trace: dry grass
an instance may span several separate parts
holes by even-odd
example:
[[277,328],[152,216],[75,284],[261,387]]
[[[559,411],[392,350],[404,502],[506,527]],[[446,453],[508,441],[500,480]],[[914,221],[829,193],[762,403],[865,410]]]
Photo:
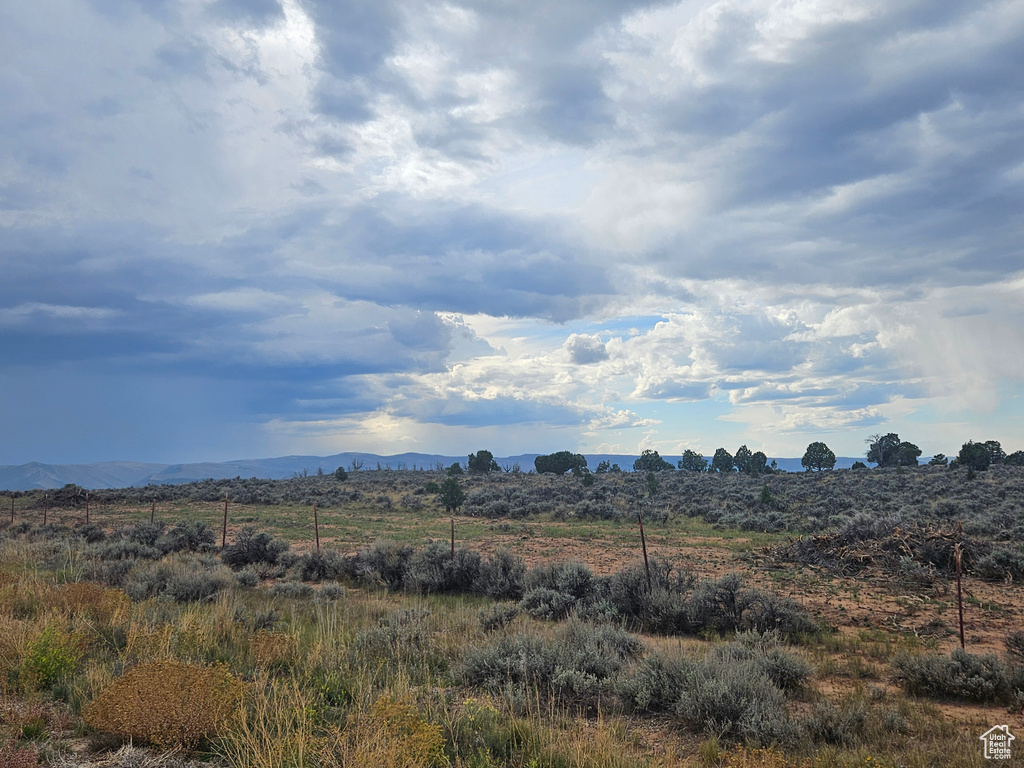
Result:
[[18,668],[24,655],[25,648],[30,638],[34,633],[34,626],[32,622],[15,618],[8,615],[0,614],[0,679],[7,680],[12,672]]
[[259,631],[252,639],[251,644],[256,665],[262,669],[281,669],[290,667],[297,661],[298,641],[294,635],[278,632]]
[[445,752],[441,726],[426,721],[414,703],[407,699],[399,699],[383,696],[370,707],[369,711],[355,714],[343,730],[333,726],[319,748],[318,763],[325,768],[353,766],[375,766],[379,768],[419,768],[449,766],[451,762]]
[[100,624],[112,624],[121,622],[126,618],[130,608],[130,600],[122,590],[106,588],[86,582],[73,582],[54,587],[46,596],[46,603],[61,608],[72,616],[79,616]]
[[234,768],[303,768],[314,763],[315,700],[293,680],[272,681],[264,677],[248,686],[242,707],[238,711],[231,728],[218,743],[217,751]]

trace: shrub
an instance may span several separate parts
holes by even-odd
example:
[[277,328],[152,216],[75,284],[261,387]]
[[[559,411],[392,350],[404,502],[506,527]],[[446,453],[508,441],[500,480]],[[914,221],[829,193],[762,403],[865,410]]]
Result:
[[618,686],[618,692],[628,706],[634,710],[643,712],[652,711],[660,712],[673,710],[685,689],[688,679],[695,666],[693,662],[678,656],[666,657],[659,654],[652,654],[641,661],[630,675],[622,679]]
[[192,552],[209,552],[214,550],[216,539],[215,532],[204,523],[196,521],[182,521],[156,539],[153,545],[165,553],[185,551]]
[[1011,664],[1008,673],[1008,679],[1010,692],[1009,701],[1009,706],[1012,711],[1020,712],[1024,710],[1024,665],[1016,664]]
[[[580,519],[615,520],[619,520],[625,517],[625,512],[609,503],[592,499],[584,499],[576,504],[574,511],[576,517]],[[585,486],[592,485],[594,481],[592,475],[586,473],[581,482]]]
[[357,663],[377,667],[405,668],[412,672],[422,673],[428,678],[446,670],[448,662],[435,640],[428,621],[430,611],[414,609],[401,609],[380,619],[378,626],[361,632],[356,636],[354,646],[354,659]]
[[780,648],[768,650],[760,660],[759,666],[768,678],[778,687],[785,692],[790,693],[803,689],[806,685],[811,673],[810,665],[803,659]]
[[242,686],[223,666],[204,667],[173,660],[165,660],[142,664],[130,670],[107,686],[85,710],[85,719],[90,726],[125,740],[133,740],[165,747],[191,747],[223,730],[239,704]]
[[609,676],[619,669],[623,661],[636,658],[643,652],[643,645],[637,637],[618,627],[606,624],[595,625],[579,621],[569,621],[561,637],[561,660],[599,676]]
[[956,648],[949,656],[913,656],[905,654],[896,657],[892,665],[894,679],[903,685],[908,693],[934,698],[964,700],[983,703],[1008,701],[1011,693],[1010,683],[1006,670],[994,654],[974,655]]
[[221,554],[221,558],[225,564],[232,568],[237,569],[250,565],[261,564],[275,565],[283,553],[289,549],[287,542],[275,539],[267,533],[258,532],[252,527],[245,527],[240,532],[235,542],[225,548]]
[[91,581],[99,582],[110,587],[119,587],[123,586],[129,574],[135,566],[135,559],[120,559],[107,562],[96,562],[83,568],[83,576]]
[[613,680],[627,661],[638,656],[643,649],[639,639],[620,629],[609,625],[596,626],[573,620],[553,637],[542,637],[527,633],[502,638],[496,645],[472,650],[465,657],[462,676],[469,685],[480,685],[496,690],[511,685],[521,690],[535,686],[549,695],[580,703],[590,703],[603,692],[611,689]]
[[990,553],[981,557],[973,564],[972,572],[983,578],[995,579],[1018,578],[1024,575],[1024,552],[1017,548],[1001,547],[994,550]]
[[524,584],[525,591],[520,605],[531,617],[539,619],[559,620],[565,617],[585,601],[595,596],[595,581],[588,567],[577,561],[547,563],[536,567],[526,573]]
[[[688,604],[685,596],[675,591],[656,588],[634,604],[635,620],[644,631],[663,634],[678,634],[688,632],[689,626],[687,609]],[[622,605],[616,602],[616,608]]]
[[331,601],[343,598],[346,594],[345,586],[335,583],[328,583],[323,585],[321,589],[314,595],[317,600],[324,601]]
[[506,548],[497,548],[492,557],[481,562],[478,575],[473,587],[473,591],[496,600],[521,600],[524,590],[524,579],[527,571],[524,559],[514,554]]
[[430,647],[431,639],[427,622],[431,612],[425,610],[411,609],[401,609],[380,619],[377,627],[364,631],[357,635],[355,643],[357,650],[386,656],[394,652],[409,651],[416,652]]
[[128,538],[110,538],[92,546],[86,553],[103,561],[116,561],[130,559],[148,559],[155,560],[160,558],[163,554],[160,550],[153,546]]
[[486,609],[480,609],[478,616],[482,629],[486,632],[490,632],[505,628],[520,615],[520,610],[517,605],[505,603],[497,603]]
[[809,736],[815,741],[840,746],[851,746],[864,734],[868,711],[863,702],[858,701],[841,707],[826,702],[816,705],[808,718],[806,726]]
[[349,559],[332,550],[323,552],[314,552],[304,556],[298,561],[299,574],[302,581],[318,583],[326,579],[339,579],[344,578],[352,572],[352,565]]
[[540,565],[528,571],[525,577],[524,586],[526,590],[543,587],[568,595],[573,599],[577,601],[583,600],[591,596],[594,582],[593,575],[586,565],[577,561],[560,561]]
[[742,591],[739,596],[741,611],[741,619],[740,624],[742,628],[762,633],[775,631],[787,636],[818,634],[820,628],[802,606],[790,598],[759,590],[749,589]]
[[88,544],[92,544],[104,541],[107,537],[105,531],[99,526],[92,523],[80,525],[74,529],[74,533],[81,538]]
[[29,540],[35,542],[43,542],[52,543],[68,539],[71,532],[67,526],[55,523],[47,523],[49,524],[32,526],[28,533]]
[[406,568],[404,579],[404,587],[408,590],[421,593],[450,593],[469,592],[479,576],[481,559],[479,553],[461,547],[456,549],[453,556],[450,546],[442,541],[434,541],[411,557]]
[[408,562],[415,550],[410,546],[398,544],[389,540],[383,539],[377,541],[367,550],[357,554],[356,575],[363,582],[380,583],[392,590],[400,590],[403,585]]
[[399,506],[409,510],[418,511],[423,509],[425,505],[421,498],[411,493],[406,493],[399,500]]
[[[674,678],[661,674],[668,681],[660,686],[666,693],[655,699],[661,706],[670,701],[673,687],[678,699],[674,711],[686,725],[696,730],[759,744],[788,742],[797,736],[796,726],[789,718],[785,705],[785,692],[802,688],[811,672],[807,663],[778,647],[779,637],[777,633],[746,632],[738,635],[735,641],[713,646],[704,659],[685,670],[685,680],[680,684],[684,670],[676,671]],[[656,695],[659,691],[657,669],[656,664],[648,675],[654,679],[649,685]]]
[[820,631],[819,627],[802,607],[792,599],[759,590],[742,588],[742,578],[736,572],[699,583],[689,597],[685,612],[686,630],[692,632],[714,632],[723,633],[746,630],[751,630],[760,633],[774,631],[789,636],[801,634],[814,634]]
[[717,579],[709,579],[698,584],[690,596],[686,609],[686,618],[691,631],[702,631],[731,632],[739,628],[742,609],[738,599],[742,583],[741,577],[735,573],[729,573]]
[[64,681],[74,673],[82,656],[82,651],[78,640],[51,623],[46,625],[38,638],[28,644],[22,666],[22,673],[37,689],[49,689]]
[[[510,515],[511,509],[509,498],[498,489],[485,487],[472,490],[466,496],[465,503],[469,514],[473,516],[480,516],[490,518],[506,517]],[[446,486],[442,485],[442,494]],[[452,481],[444,481],[448,483]]]
[[626,618],[639,629],[651,632],[670,634],[685,631],[687,626],[686,613],[686,595],[692,586],[692,577],[683,571],[673,572],[673,565],[666,561],[653,558],[650,562],[651,570],[651,588],[648,588],[646,569],[641,564],[636,564],[608,578],[604,583],[607,598],[618,614]]
[[726,736],[758,744],[776,743],[784,740],[792,730],[786,712],[784,695],[765,674],[749,663],[724,662],[712,659],[697,665],[689,679],[689,684],[676,705],[676,713],[685,724],[694,730],[720,736]]
[[175,563],[165,562],[148,563],[135,566],[125,578],[124,590],[133,601],[140,601],[160,595],[166,595],[178,602],[188,602],[209,600],[221,590],[229,586],[229,572],[223,569],[219,571],[198,559],[190,559]]
[[760,633],[755,631],[750,631],[737,634],[734,641],[713,646],[704,660],[712,664],[735,664],[752,668],[753,673],[765,675],[780,690],[789,693],[802,689],[811,673],[810,665],[802,658],[788,652],[779,646],[780,634],[773,632]]
[[160,593],[168,596],[180,603],[189,602],[197,602],[209,600],[229,585],[228,577],[218,573],[203,569],[189,569],[173,573],[167,580]]
[[40,755],[38,750],[32,747],[19,748],[12,739],[0,745],[0,767],[5,768],[35,768],[38,764]]
[[171,566],[166,563],[154,563],[132,567],[124,580],[124,588],[126,592],[133,601],[141,601],[157,595],[163,590],[172,574]]
[[129,541],[135,542],[149,548],[154,548],[158,539],[163,531],[163,525],[159,523],[138,522],[123,530],[121,537]]
[[525,593],[520,603],[520,607],[531,617],[540,620],[551,620],[556,621],[565,618],[576,605],[576,600],[570,595],[545,587],[537,587]]
[[462,672],[464,680],[470,685],[487,687],[498,691],[507,684],[519,686],[542,685],[547,688],[554,674],[555,660],[555,649],[553,643],[540,636],[527,633],[520,633],[513,636],[502,637],[495,645],[473,649],[464,656]]
[[450,722],[451,750],[458,765],[486,768],[509,765],[538,765],[541,761],[535,758],[541,750],[536,748],[534,736],[536,732],[523,721],[497,709],[488,697],[478,698],[470,697],[463,702]]

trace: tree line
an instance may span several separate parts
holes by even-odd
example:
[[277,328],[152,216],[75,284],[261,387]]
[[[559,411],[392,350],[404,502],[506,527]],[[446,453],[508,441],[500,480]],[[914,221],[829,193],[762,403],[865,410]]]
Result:
[[[645,449],[634,462],[632,469],[636,472],[657,472],[676,469],[701,473],[728,473],[735,472],[753,475],[769,474],[778,471],[777,462],[769,460],[762,451],[752,451],[744,443],[733,454],[723,447],[718,448],[710,459],[696,451],[687,448],[675,465],[663,458],[657,450]],[[956,458],[950,459],[939,452],[928,461],[928,465],[961,466],[982,470],[996,464],[1024,466],[1024,450],[1008,454],[1002,450],[1000,441],[991,440],[982,442],[967,441]],[[915,444],[901,439],[897,433],[871,435],[867,440],[866,462],[881,468],[918,466],[922,449]],[[537,456],[534,461],[536,474],[585,476],[591,473],[587,458],[581,454],[565,450]],[[489,450],[469,454],[465,471],[461,463],[456,462],[446,469],[449,476],[458,476],[467,472],[475,474],[502,471],[521,471],[519,466],[501,468]],[[825,442],[817,441],[809,443],[800,463],[808,471],[833,470],[838,458]],[[623,471],[619,466],[603,459],[594,470],[595,474]],[[867,468],[867,464],[859,460],[852,465],[854,469]]]
[[[645,449],[633,464],[632,471],[650,473],[676,470],[703,473],[740,473],[755,476],[779,472],[775,459],[770,462],[762,451],[751,451],[744,443],[733,454],[723,447],[717,449],[710,459],[691,449],[686,449],[675,465],[663,458],[657,450]],[[427,491],[439,494],[447,512],[456,512],[467,499],[457,478],[465,473],[480,474],[502,471],[521,471],[518,465],[502,468],[489,450],[481,450],[468,455],[465,471],[460,462],[454,462],[447,470],[448,477],[440,484],[432,481],[427,485]],[[1024,450],[1006,454],[998,441],[991,440],[983,442],[968,441],[964,443],[957,457],[951,460],[939,452],[927,464],[934,466],[967,467],[971,473],[988,469],[993,464],[1024,466]],[[900,439],[897,433],[871,435],[867,440],[866,460],[880,468],[918,466],[922,450],[915,444]],[[601,461],[592,474],[585,455],[566,450],[537,456],[533,463],[537,474],[563,475],[570,473],[588,485],[594,482],[593,474],[621,472],[620,467],[605,460]],[[834,469],[837,459],[836,455],[824,442],[816,441],[809,444],[801,460],[806,471],[829,471]],[[339,467],[335,474],[340,481],[348,478],[345,470]],[[857,460],[850,469],[867,469],[867,464]]]

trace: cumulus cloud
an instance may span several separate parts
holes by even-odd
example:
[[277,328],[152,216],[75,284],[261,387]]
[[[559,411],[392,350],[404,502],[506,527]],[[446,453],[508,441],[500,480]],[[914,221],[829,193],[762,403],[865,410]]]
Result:
[[566,340],[564,346],[572,362],[581,365],[607,360],[609,356],[604,344],[599,337],[573,333]]

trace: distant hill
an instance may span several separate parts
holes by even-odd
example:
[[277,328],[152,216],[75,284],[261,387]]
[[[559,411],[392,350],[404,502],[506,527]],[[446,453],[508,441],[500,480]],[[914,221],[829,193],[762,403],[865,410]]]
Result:
[[[274,458],[180,464],[166,464],[131,462],[106,462],[90,464],[44,464],[36,462],[14,466],[0,466],[0,489],[13,490],[54,489],[71,483],[90,489],[118,488],[154,484],[177,484],[210,478],[215,479],[245,478],[282,479],[304,474],[315,474],[319,469],[328,474],[341,466],[351,470],[354,463],[361,464],[363,470],[386,469],[396,470],[445,468],[457,461],[465,465],[467,457],[412,453],[384,456],[369,453],[348,452],[327,456],[288,456]],[[627,471],[631,470],[637,455],[605,454],[587,455],[589,467],[594,470],[601,461],[607,461]],[[524,454],[495,458],[500,467],[510,469],[517,465],[524,471],[532,471],[537,454]],[[784,472],[802,472],[800,458],[776,458],[777,465]],[[836,465],[837,469],[849,468],[857,458],[839,457]],[[665,455],[665,459],[674,464],[681,457]]]
[[11,490],[49,489],[61,487],[71,482],[86,488],[115,488],[145,484],[145,478],[164,469],[167,465],[124,461],[87,464],[71,464],[51,465],[34,462],[18,466],[0,466],[0,488]]

